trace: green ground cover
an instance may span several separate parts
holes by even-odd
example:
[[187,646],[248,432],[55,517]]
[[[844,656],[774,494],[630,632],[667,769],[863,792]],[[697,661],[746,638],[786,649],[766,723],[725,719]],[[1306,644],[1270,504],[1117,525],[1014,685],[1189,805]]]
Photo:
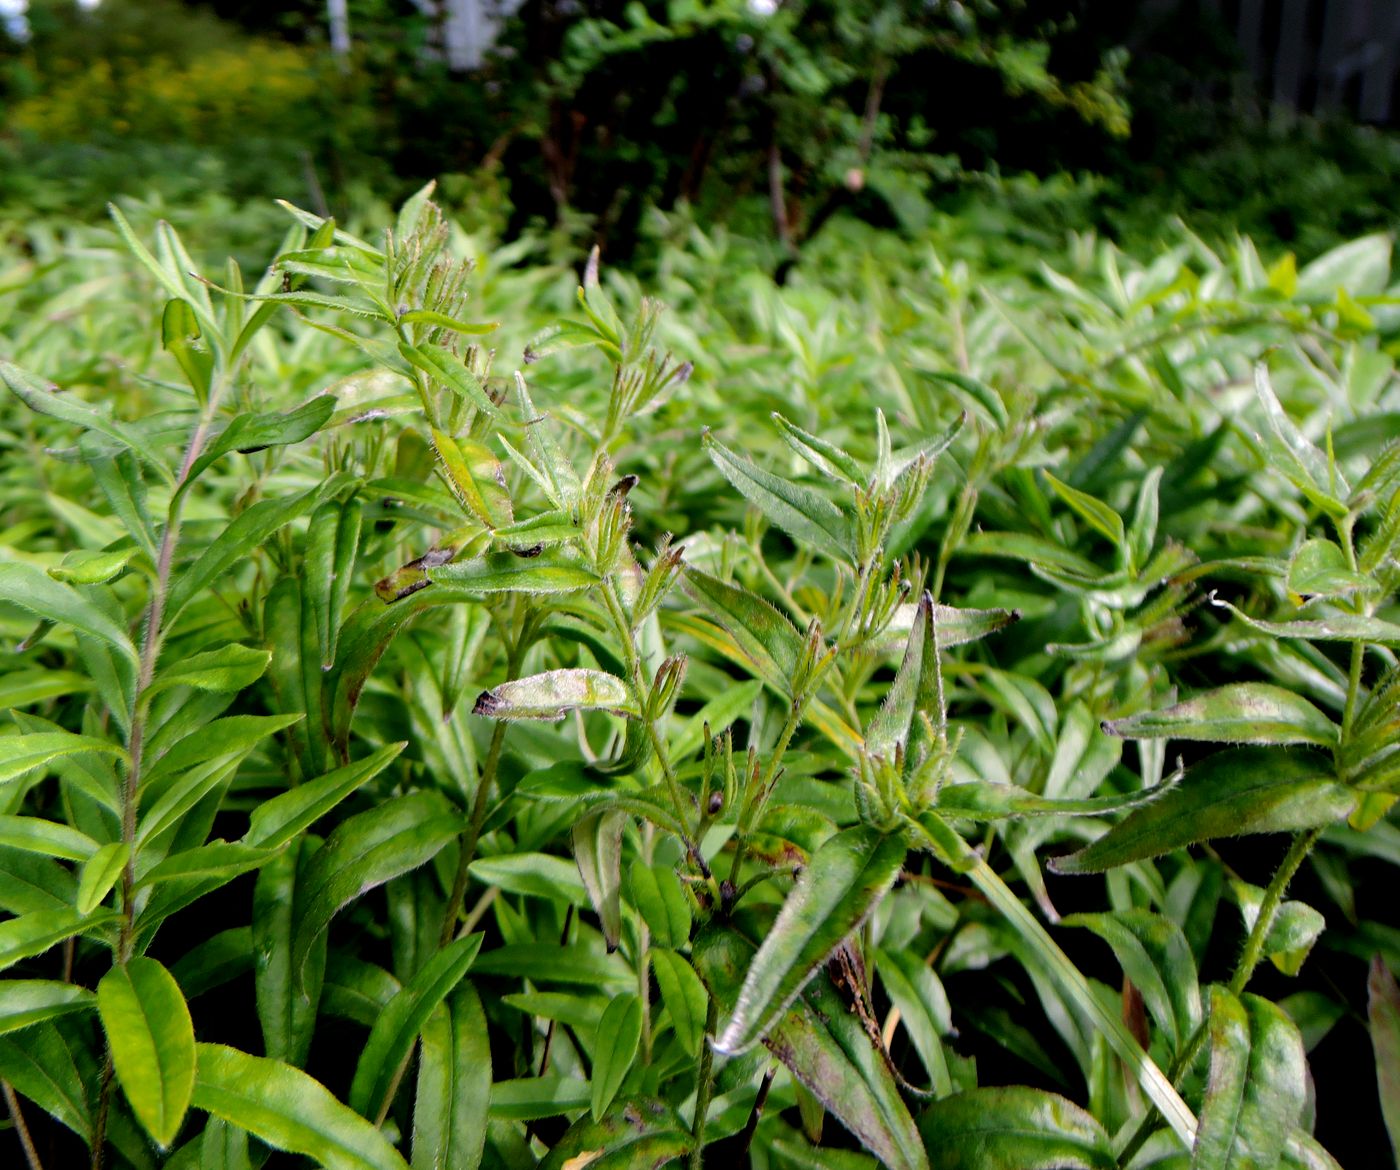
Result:
[[306,212],[237,212],[211,201],[172,228],[135,203],[112,226],[45,220],[14,229],[0,256],[0,632],[13,650],[0,665],[0,965],[0,1076],[13,1092],[5,1162],[191,1167],[611,1166],[1236,1167],[1377,1164],[1400,1105],[1400,938],[1385,907],[1400,849],[1395,590],[1400,529],[1400,305],[1388,236],[1366,235],[1301,264],[1276,246],[1213,247],[1182,229],[1133,256],[1088,232],[992,232],[984,207],[902,235],[835,218],[776,285],[771,244],[653,214],[654,263],[634,274],[563,265],[557,236],[462,231],[423,198],[342,230]]

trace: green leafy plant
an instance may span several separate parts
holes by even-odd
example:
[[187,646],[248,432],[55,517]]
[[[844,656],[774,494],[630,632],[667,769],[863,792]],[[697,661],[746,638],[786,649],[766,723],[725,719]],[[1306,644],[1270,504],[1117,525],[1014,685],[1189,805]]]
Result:
[[[1342,1009],[1327,997],[1274,997],[1260,971],[1305,978],[1333,936],[1355,955],[1393,954],[1391,935],[1288,895],[1309,864],[1344,909],[1347,856],[1393,854],[1396,776],[1394,576],[1400,457],[1375,431],[1395,428],[1388,241],[1364,239],[1299,271],[1290,256],[1266,270],[1248,244],[1226,260],[1190,239],[1145,267],[1085,240],[1077,273],[1045,268],[980,288],[967,264],[922,253],[899,293],[873,281],[853,321],[840,312],[870,257],[835,254],[795,291],[751,283],[702,299],[684,253],[660,279],[673,313],[591,262],[570,304],[558,272],[520,278],[454,232],[424,189],[376,242],[301,209],[265,275],[200,277],[177,232],[113,221],[131,262],[102,294],[140,378],[94,363],[69,367],[75,386],[115,386],[114,403],[49,384],[33,367],[74,361],[65,339],[0,316],[22,363],[3,361],[12,502],[0,563],[0,616],[19,647],[0,676],[12,721],[0,739],[0,1075],[21,1155],[140,1166],[270,1165],[278,1150],[332,1167],[726,1164],[940,1166],[1336,1165],[1314,1136],[1306,1050]],[[1380,959],[1369,974],[1371,1034],[1387,1119],[1395,1116],[1395,987]],[[1240,947],[1223,966],[1208,944],[1225,890],[1240,908]],[[1231,839],[1278,832],[1292,841],[1263,867]],[[36,308],[70,294],[28,268],[15,281]]]

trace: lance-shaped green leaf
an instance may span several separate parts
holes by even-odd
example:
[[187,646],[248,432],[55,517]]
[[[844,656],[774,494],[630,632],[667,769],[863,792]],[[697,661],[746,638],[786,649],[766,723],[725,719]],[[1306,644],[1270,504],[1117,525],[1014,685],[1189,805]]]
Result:
[[44,952],[65,939],[105,926],[117,917],[114,912],[84,916],[73,910],[61,909],[42,909],[22,914],[0,924],[0,970],[10,967],[24,959]]
[[1383,1117],[1397,1163],[1400,1167],[1400,988],[1389,968],[1379,956],[1372,956],[1368,979],[1368,1022],[1375,1063],[1378,1093]]
[[500,553],[431,568],[427,572],[430,580],[452,588],[459,595],[514,593],[541,595],[570,593],[589,588],[601,581],[598,576],[574,560],[558,554],[526,558],[507,553]]
[[512,504],[499,461],[487,447],[473,440],[453,437],[434,428],[431,433],[443,477],[461,505],[465,508],[486,528],[491,529],[510,524],[513,518]]
[[1167,780],[1156,787],[1128,794],[1081,798],[1049,798],[1036,795],[1016,785],[989,781],[971,781],[945,784],[938,792],[937,808],[951,817],[983,821],[1010,818],[1057,816],[1105,816],[1128,811],[1158,799],[1176,780]]
[[87,989],[68,983],[46,980],[0,980],[0,1034],[12,1032],[49,1019],[79,1011],[89,1010],[96,1006],[96,996]]
[[259,871],[254,888],[251,924],[251,942],[255,957],[254,992],[265,1054],[297,1066],[305,1061],[317,1017],[327,953],[325,932],[310,944],[299,970],[292,965],[297,909],[302,886],[301,861],[313,853],[315,840],[304,838]]
[[260,804],[251,814],[248,829],[243,839],[245,844],[273,848],[286,844],[374,777],[398,757],[407,742],[398,742],[380,748],[366,757],[305,783]]
[[195,1074],[195,1042],[192,1020],[179,986],[162,963],[140,955],[112,968],[97,987],[98,1008],[110,1048],[115,1074],[138,1119],[161,1148],[173,1143],[190,1102]]
[[533,720],[558,721],[574,710],[600,710],[633,717],[638,715],[637,706],[623,680],[602,671],[582,668],[565,668],[506,682],[479,695],[473,709],[473,715],[502,720]]
[[238,415],[212,440],[192,466],[190,472],[182,484],[182,490],[218,459],[232,452],[251,453],[273,446],[291,445],[303,441],[320,430],[330,419],[336,407],[336,398],[324,393],[289,412],[249,413]]
[[1121,548],[1125,542],[1125,533],[1122,518],[1115,510],[1096,498],[1065,483],[1047,471],[1042,473],[1055,491],[1078,515],[1116,547]]
[[223,884],[240,875],[261,867],[277,855],[279,849],[254,847],[243,843],[218,840],[190,849],[186,849],[172,854],[144,872],[138,880],[138,888],[173,881],[180,881],[218,879],[218,884]]
[[717,1051],[734,1055],[752,1046],[769,1030],[817,969],[864,920],[894,883],[907,853],[902,834],[884,834],[866,826],[857,826],[833,836],[818,849],[797,882],[749,968],[733,1015],[716,1043]]
[[920,956],[903,951],[880,951],[873,952],[881,985],[900,1014],[900,1020],[930,1077],[935,1095],[946,1098],[953,1090],[951,1075],[941,1038],[952,1031],[951,1010],[944,987],[931,965]]
[[[780,1016],[762,1042],[788,1068],[792,1075],[868,1149],[894,1170],[928,1170],[929,1162],[885,1053],[877,1046],[858,1013],[823,971],[818,974]],[[737,1003],[745,970],[753,966],[755,945],[734,927],[711,924],[698,933],[692,948],[697,971],[722,1010],[732,1010]]]
[[1262,683],[1229,684],[1166,708],[1103,723],[1104,732],[1129,739],[1167,738],[1202,741],[1262,744],[1310,743],[1329,748],[1337,743],[1339,728],[1321,711],[1305,699],[1284,688]]
[[406,360],[457,396],[470,403],[489,417],[496,417],[500,410],[491,399],[480,379],[467,368],[459,357],[446,347],[429,343],[414,346],[400,341],[399,352]]
[[1334,515],[1344,516],[1347,510],[1344,502],[1350,490],[1340,472],[1314,444],[1306,438],[1285,412],[1273,389],[1266,366],[1260,362],[1255,368],[1255,388],[1270,428],[1270,435],[1264,442],[1265,451],[1271,464],[1313,502]]
[[420,791],[392,799],[343,821],[306,865],[299,878],[293,928],[292,973],[299,982],[310,949],[339,910],[372,889],[427,862],[461,830],[461,819],[436,792]]
[[100,410],[36,377],[10,362],[0,359],[0,380],[33,411],[106,436],[132,452],[169,482],[173,482],[174,476],[159,452],[138,429],[115,421]]
[[231,643],[218,649],[185,656],[161,668],[145,693],[146,697],[177,686],[187,686],[197,690],[220,692],[238,691],[250,686],[261,677],[271,659],[271,651]]
[[598,915],[608,950],[616,950],[621,936],[621,859],[623,830],[629,819],[628,814],[614,809],[589,813],[575,822],[571,830],[571,839],[576,864],[594,910]]
[[974,1170],[1115,1170],[1118,1164],[1112,1146],[1101,1124],[1088,1112],[1059,1095],[1023,1086],[977,1088],[937,1101],[920,1115],[917,1123],[926,1148],[932,1152],[938,1164]]
[[1320,619],[1310,619],[1285,622],[1273,622],[1253,618],[1245,614],[1232,604],[1211,594],[1209,599],[1212,604],[1228,609],[1241,621],[1251,628],[1278,638],[1297,638],[1321,641],[1365,642],[1400,649],[1400,625],[1383,619],[1364,615],[1339,613]]
[[591,1081],[590,1112],[595,1121],[601,1118],[614,1099],[636,1055],[642,1029],[642,1007],[637,995],[624,991],[613,998],[599,1020],[593,1052],[594,1060]]
[[1336,780],[1323,758],[1308,752],[1265,747],[1245,747],[1218,752],[1187,770],[1179,784],[1154,801],[1135,810],[1110,831],[1082,851],[1049,860],[1050,869],[1062,873],[1097,872],[1214,838],[1311,828],[1344,819],[1356,805],[1356,793]]
[[319,503],[343,490],[352,478],[337,472],[304,493],[278,499],[264,500],[252,505],[238,515],[205,549],[198,558],[175,577],[170,590],[165,619],[170,623],[197,596],[201,594],[238,562],[256,552],[281,528],[313,510]]
[[463,983],[429,1018],[422,1031],[413,1117],[412,1162],[413,1170],[474,1170],[480,1163],[485,1143],[492,1082],[492,1067],[487,1022],[478,995],[470,983]]
[[0,600],[17,606],[33,614],[41,620],[71,627],[106,644],[135,666],[138,660],[136,651],[123,625],[73,587],[56,580],[36,566],[20,562],[0,562]]
[[687,593],[710,612],[734,637],[743,651],[760,669],[765,679],[785,690],[789,689],[802,651],[802,636],[785,616],[768,602],[747,590],[687,566],[683,581]]
[[702,440],[712,460],[724,476],[741,494],[773,523],[800,542],[827,554],[841,563],[849,563],[854,555],[854,528],[850,517],[824,496],[810,488],[788,481],[761,468],[726,448],[707,431]]
[[1192,1154],[1192,1170],[1240,1170],[1277,1164],[1291,1131],[1298,1125],[1306,1095],[1306,1065],[1302,1039],[1296,1027],[1281,1008],[1255,995],[1236,996],[1222,987],[1212,987],[1209,1018],[1210,1062],[1197,1139]]
[[400,324],[424,324],[468,335],[482,335],[495,331],[499,326],[499,322],[490,321],[484,322],[468,322],[433,310],[423,309],[414,309],[402,314],[399,318]]
[[[885,699],[866,732],[866,749],[871,755],[892,758],[897,749],[907,746],[909,734],[923,689],[922,683],[926,657],[931,659],[938,654],[932,617],[933,603],[931,594],[926,591],[919,603],[902,661]],[[936,663],[930,661],[929,668],[936,669]]]
[[680,1118],[664,1101],[648,1098],[620,1100],[600,1119],[587,1114],[570,1127],[539,1164],[539,1170],[580,1170],[587,1166],[620,1170],[641,1170],[673,1164],[691,1149],[693,1142]]
[[91,1141],[92,1119],[83,1076],[75,1060],[74,1045],[51,1021],[42,1021],[30,1027],[22,1036],[0,1036],[0,1077],[8,1081],[15,1090],[35,1103],[53,1118],[81,1137],[86,1143]]
[[1158,1026],[1170,1037],[1174,1050],[1178,1050],[1193,1033],[1202,1016],[1202,1006],[1195,962],[1183,932],[1168,918],[1138,908],[1108,913],[1078,914],[1062,918],[1062,925],[1086,927],[1110,945],[1124,973],[1142,995],[1145,1006]]
[[126,753],[119,745],[100,738],[59,731],[0,736],[0,783],[16,779],[55,760],[81,753],[94,752],[116,756],[125,761]]
[[89,914],[105,900],[124,870],[131,853],[130,842],[116,841],[103,846],[84,864],[80,873],[75,904],[80,914]]
[[[340,504],[324,502],[313,513],[308,527],[306,551],[301,584],[305,623],[308,619],[315,632],[315,660],[303,665],[303,673],[313,666],[324,672],[334,664],[339,632],[352,580],[359,543],[363,508],[358,500],[352,499]],[[307,688],[308,696],[319,694],[319,682]]]
[[436,953],[386,1006],[376,1020],[357,1063],[348,1098],[349,1106],[365,1116],[376,1120],[389,1105],[388,1096],[395,1087],[400,1068],[430,1016],[462,980],[478,953],[483,935],[476,933],[454,941]]
[[[937,622],[939,647],[945,649],[977,641],[1020,620],[1021,614],[1018,610],[962,608],[938,604],[933,607],[933,615]],[[918,617],[919,603],[909,603],[898,606],[890,622],[881,633],[877,643],[881,649],[890,649],[907,644],[908,635]]]
[[0,846],[18,849],[64,860],[82,862],[94,855],[100,847],[97,841],[83,832],[68,825],[38,817],[11,815],[0,815]]
[[708,999],[703,985],[688,961],[673,950],[658,947],[650,952],[651,961],[662,1000],[683,1050],[694,1055],[699,1052],[704,1036]]
[[582,489],[577,472],[555,439],[551,427],[551,420],[536,409],[523,376],[518,370],[514,376],[518,407],[525,424],[525,445],[528,458],[522,457],[506,441],[503,436],[497,436],[509,454],[539,483],[552,503],[558,508],[571,512],[577,503]]
[[495,1081],[491,1088],[490,1115],[491,1120],[528,1121],[571,1113],[588,1107],[591,1091],[589,1081],[576,1077],[551,1074],[543,1077],[533,1077]]
[[647,866],[642,860],[633,863],[629,873],[631,900],[650,930],[653,943],[661,947],[676,949],[684,947],[689,939],[692,917],[688,900],[674,869],[663,866]]
[[192,1105],[245,1130],[273,1148],[307,1156],[328,1170],[407,1170],[406,1164],[382,1133],[339,1101],[313,1077],[274,1059],[256,1057],[222,1045],[202,1043],[197,1046],[198,1070]]
[[772,417],[779,427],[783,440],[799,455],[831,478],[855,485],[863,485],[866,477],[857,461],[849,454],[838,446],[791,423],[780,414],[774,411]]

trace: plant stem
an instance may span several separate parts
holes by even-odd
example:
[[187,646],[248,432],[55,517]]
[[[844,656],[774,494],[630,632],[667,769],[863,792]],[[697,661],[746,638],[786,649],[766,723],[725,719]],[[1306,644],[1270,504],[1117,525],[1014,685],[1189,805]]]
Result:
[[8,1081],[0,1079],[0,1091],[3,1095],[8,1111],[25,1155],[30,1170],[44,1170],[25,1121],[18,1098]]
[[1319,838],[1323,830],[1319,827],[1297,834],[1266,889],[1255,923],[1249,934],[1234,973],[1228,986],[1232,994],[1239,995],[1247,985],[1263,953],[1264,945],[1287,887],[1300,866]]
[[713,1049],[709,1040],[716,1028],[718,1017],[718,1005],[712,995],[708,1002],[706,1022],[702,1036],[696,1095],[695,1111],[692,1128],[693,1142],[689,1163],[690,1170],[701,1170],[703,1162],[704,1129],[712,1092]]
[[[1262,955],[1264,945],[1288,884],[1322,833],[1322,827],[1297,834],[1265,891],[1256,920],[1248,936],[1228,986],[1232,994],[1239,995],[1247,985]],[[1205,1042],[1207,1031],[1206,1021],[1201,1020],[1171,1065],[1170,1072],[1172,1084],[1177,1084],[1194,1065]],[[1149,1110],[1119,1154],[1120,1165],[1126,1165],[1150,1136],[1160,1116],[1154,1107]]]
[[[478,783],[469,822],[459,839],[459,860],[452,890],[445,908],[443,922],[439,938],[439,947],[443,947],[452,941],[462,911],[469,881],[469,867],[474,857],[485,818],[490,792],[493,787],[501,756],[507,725],[505,721],[498,721],[495,725],[487,754]],[[512,678],[516,672],[512,669],[508,673]]]

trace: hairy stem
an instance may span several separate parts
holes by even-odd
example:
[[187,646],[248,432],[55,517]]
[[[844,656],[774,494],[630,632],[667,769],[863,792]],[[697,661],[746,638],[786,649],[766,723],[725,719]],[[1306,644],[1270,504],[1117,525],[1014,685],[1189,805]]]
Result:
[[718,1006],[712,995],[708,1001],[707,1014],[704,1031],[701,1039],[694,1119],[692,1125],[693,1143],[689,1163],[690,1170],[701,1170],[703,1163],[704,1130],[712,1092],[713,1051],[710,1040],[717,1026]]
[[0,1091],[3,1095],[11,1121],[14,1126],[30,1170],[43,1170],[42,1164],[25,1121],[18,1098],[8,1081],[0,1080]]

